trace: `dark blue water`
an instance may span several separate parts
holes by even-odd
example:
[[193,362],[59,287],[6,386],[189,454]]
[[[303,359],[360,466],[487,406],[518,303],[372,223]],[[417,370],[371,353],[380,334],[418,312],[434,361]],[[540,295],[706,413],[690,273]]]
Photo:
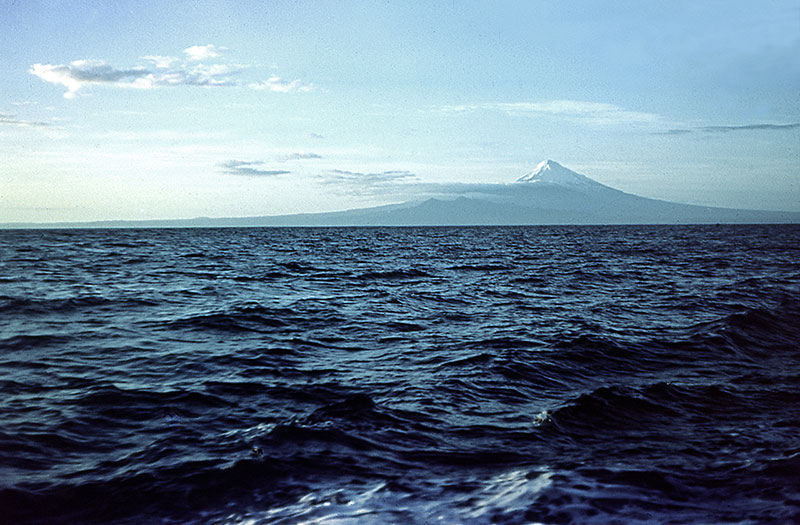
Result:
[[581,227],[2,231],[0,244],[0,522],[11,523],[764,523],[800,522],[800,226],[683,226],[679,227]]

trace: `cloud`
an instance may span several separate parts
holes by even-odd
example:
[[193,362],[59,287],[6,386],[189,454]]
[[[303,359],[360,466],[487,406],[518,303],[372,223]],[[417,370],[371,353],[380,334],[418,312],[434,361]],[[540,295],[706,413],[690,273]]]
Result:
[[633,111],[608,103],[593,102],[570,100],[554,100],[545,102],[485,103],[466,105],[455,105],[441,106],[437,109],[442,112],[451,113],[460,113],[473,112],[481,110],[502,112],[508,115],[518,117],[559,116],[578,122],[599,125],[642,124],[650,124],[660,122],[662,117],[653,113]]
[[185,49],[184,52],[190,60],[197,61],[219,57],[223,52],[227,51],[227,48],[219,48],[211,44],[206,45],[196,45]]
[[64,85],[68,91],[64,94],[64,98],[73,98],[82,87],[89,84],[125,84],[133,86],[149,74],[145,68],[123,69],[115,69],[103,61],[78,60],[66,65],[37,64],[31,65],[30,73],[49,83]]
[[5,114],[0,114],[0,125],[5,125],[21,127],[46,127],[50,125],[50,124],[44,122],[30,121],[18,119],[15,115]]
[[253,166],[260,166],[265,163],[261,161],[248,161],[230,160],[219,164],[225,173],[237,175],[256,176],[274,176],[291,173],[290,171],[282,170],[268,170],[255,167]]
[[655,133],[655,134],[660,135],[679,135],[692,133],[693,131],[689,129],[669,129],[668,131],[662,132]]
[[451,198],[461,196],[476,198],[487,198],[500,202],[519,197],[521,193],[533,190],[531,185],[515,183],[423,182],[415,173],[405,170],[393,170],[377,172],[362,172],[334,169],[318,176],[322,182],[335,187],[338,192],[350,195],[369,196],[378,195],[384,197],[391,195],[400,199],[441,198]]
[[315,153],[307,152],[296,152],[283,156],[281,160],[287,161],[294,160],[319,159],[324,158],[320,155]]
[[156,55],[149,55],[141,57],[141,59],[147,61],[152,62],[155,67],[159,69],[166,69],[171,67],[177,63],[180,62],[180,58],[175,57]]
[[97,85],[124,88],[150,89],[162,87],[189,86],[216,87],[247,87],[274,92],[309,91],[313,89],[313,84],[304,84],[300,80],[286,81],[276,76],[271,76],[266,82],[244,83],[234,77],[248,67],[244,65],[213,62],[226,49],[210,45],[192,46],[185,50],[185,58],[160,55],[149,55],[141,57],[142,64],[127,68],[119,68],[100,60],[78,60],[65,64],[33,64],[28,72],[46,82],[64,86],[67,90],[64,97],[69,99],[88,86]]
[[272,76],[266,82],[254,83],[249,84],[249,88],[257,90],[268,90],[274,92],[288,93],[293,91],[308,92],[313,90],[314,88],[313,84],[304,84],[298,79],[291,81],[284,80],[277,76]]
[[791,124],[756,124],[732,126],[707,126],[699,129],[702,131],[707,132],[720,132],[725,133],[733,131],[765,130],[787,130],[800,128],[800,123],[795,123]]
[[394,170],[370,173],[341,170],[330,170],[325,174],[319,175],[323,183],[335,186],[343,193],[351,195],[379,195],[383,196],[392,195],[407,199],[413,199],[433,197],[475,196],[490,197],[500,199],[518,196],[520,191],[525,191],[525,185],[514,183],[470,183],[452,182],[438,183],[422,182],[415,173],[405,170]]
[[763,130],[772,131],[780,131],[791,130],[800,128],[800,123],[792,123],[788,124],[756,124],[740,125],[718,126],[708,126],[692,128],[672,129],[656,134],[663,135],[679,135],[695,133],[725,133],[743,131],[759,131]]
[[236,67],[223,64],[218,64],[206,65],[201,64],[190,67],[176,70],[169,74],[155,77],[156,83],[161,86],[180,85],[207,86],[233,86],[237,85],[236,81],[230,77],[236,74],[242,69]]
[[[78,60],[66,65],[34,64],[29,72],[48,83],[64,85],[67,89],[64,98],[73,98],[78,91],[89,85],[102,85],[143,89],[181,85],[204,86],[230,86],[235,84],[231,76],[238,71],[225,64],[197,65],[188,65],[182,64],[177,67],[160,67],[156,65],[155,71],[144,67],[137,67],[126,69],[117,69],[102,61]],[[164,57],[158,57],[162,66],[168,63]]]
[[312,138],[320,140],[325,138],[324,137],[324,136],[320,134],[311,132],[309,135]]
[[326,175],[322,175],[323,182],[327,184],[337,184],[355,187],[361,189],[371,189],[399,183],[405,183],[417,180],[417,176],[409,171],[403,170],[394,170],[370,173],[358,172],[334,169],[328,171]]

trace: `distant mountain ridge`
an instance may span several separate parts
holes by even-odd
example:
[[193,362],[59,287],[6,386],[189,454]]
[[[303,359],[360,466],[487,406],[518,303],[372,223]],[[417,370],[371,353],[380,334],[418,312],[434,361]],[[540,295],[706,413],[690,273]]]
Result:
[[[300,226],[415,226],[578,224],[687,224],[722,223],[800,223],[800,212],[745,210],[682,204],[637,196],[609,187],[571,170],[552,160],[546,160],[511,184],[488,184],[475,191],[465,191],[455,199],[431,198],[423,201],[335,212],[294,214],[273,216],[133,221],[105,221],[70,223],[22,223],[0,224],[4,228],[48,228],[201,227]],[[478,195],[468,197],[463,194]]]

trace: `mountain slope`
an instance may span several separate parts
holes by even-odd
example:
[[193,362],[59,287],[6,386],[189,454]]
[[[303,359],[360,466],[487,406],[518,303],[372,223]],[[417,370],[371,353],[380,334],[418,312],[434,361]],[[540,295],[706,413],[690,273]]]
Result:
[[8,224],[0,226],[5,228],[62,227],[180,227],[253,226],[401,226],[424,225],[523,225],[546,224],[686,224],[719,223],[800,223],[800,212],[779,212],[720,208],[681,204],[632,195],[602,184],[549,160],[541,163],[531,172],[508,184],[486,184],[475,190],[466,185],[463,195],[451,199],[433,198],[424,201],[336,212],[274,216],[154,221],[116,221],[46,224]]
[[548,160],[539,164],[536,169],[510,184],[485,185],[492,190],[479,197],[447,199],[430,199],[420,203],[390,207],[370,208],[333,213],[257,218],[264,225],[513,225],[536,224],[630,224],[731,223],[771,223],[800,222],[800,213],[729,209],[681,204],[636,196],[604,185],[566,168],[554,161]]

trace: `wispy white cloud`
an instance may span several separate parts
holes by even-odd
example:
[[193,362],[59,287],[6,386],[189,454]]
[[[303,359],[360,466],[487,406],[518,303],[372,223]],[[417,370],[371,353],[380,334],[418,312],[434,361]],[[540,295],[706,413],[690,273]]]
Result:
[[230,77],[239,71],[225,64],[200,64],[190,65],[182,64],[177,67],[149,69],[145,67],[137,67],[126,69],[117,69],[103,61],[78,60],[66,65],[34,64],[30,70],[32,74],[49,83],[62,85],[67,88],[64,98],[73,98],[81,89],[91,85],[101,85],[142,89],[150,89],[159,87],[185,85],[198,86],[231,86],[237,83]]
[[385,187],[397,184],[417,181],[418,177],[412,172],[405,170],[393,170],[378,172],[359,172],[335,169],[320,176],[325,184],[336,184],[364,191],[369,192],[379,187]]
[[256,90],[266,90],[274,92],[288,93],[293,91],[308,92],[313,90],[314,88],[313,84],[305,84],[300,80],[298,79],[291,81],[284,80],[277,76],[272,76],[267,81],[254,83],[249,84],[249,87]]
[[43,122],[34,121],[19,119],[14,115],[0,113],[0,125],[4,125],[20,127],[46,127],[50,125],[50,124]]
[[307,152],[297,152],[285,155],[280,159],[286,161],[297,160],[301,160],[322,159],[323,157],[317,153]]
[[226,173],[235,175],[258,176],[274,176],[291,173],[290,171],[284,170],[274,170],[259,168],[265,163],[262,161],[250,161],[230,160],[217,165]]
[[313,89],[313,84],[304,84],[299,80],[287,81],[273,75],[266,82],[244,83],[235,77],[249,66],[215,61],[227,49],[210,45],[192,46],[185,50],[185,58],[160,55],[149,55],[141,57],[141,64],[126,68],[119,68],[101,60],[76,60],[66,64],[47,64],[37,63],[32,65],[29,72],[44,81],[52,84],[61,85],[67,88],[64,98],[74,98],[78,92],[92,85],[125,88],[151,89],[161,87],[188,86],[217,87],[230,87],[234,86],[285,93],[293,91],[305,92]]
[[450,198],[460,196],[476,196],[509,197],[525,190],[518,184],[485,183],[441,182],[424,182],[414,172],[407,170],[392,170],[376,172],[363,172],[333,169],[317,176],[322,183],[334,187],[336,192],[349,195],[368,196],[393,196],[404,199],[414,199],[434,197]]
[[703,133],[724,133],[746,131],[787,131],[796,129],[800,129],[800,123],[781,124],[761,123],[759,124],[713,126],[708,126],[692,128],[681,128],[671,129],[658,134],[669,135],[682,135],[700,132]]
[[553,100],[537,102],[500,102],[441,106],[435,109],[442,112],[451,113],[462,113],[473,112],[481,110],[502,112],[511,116],[523,117],[559,116],[577,122],[599,125],[642,124],[658,124],[664,121],[663,117],[655,113],[632,111],[613,104],[606,103],[571,100]]
[[164,129],[147,129],[145,130],[109,130],[98,133],[90,134],[94,139],[105,141],[132,142],[153,141],[158,142],[181,143],[216,142],[222,140],[226,135],[224,132],[218,131],[184,130]]
[[147,82],[146,78],[149,74],[148,70],[142,67],[127,69],[116,69],[102,61],[90,60],[76,60],[67,65],[35,64],[31,66],[30,73],[49,83],[62,85],[67,88],[64,98],[72,98],[84,85],[97,84],[128,85],[134,87],[147,87],[142,84]]
[[152,62],[155,67],[159,69],[167,69],[180,62],[179,58],[170,56],[152,55],[142,56],[141,59],[150,62]]
[[221,47],[217,47],[211,44],[205,45],[196,45],[185,49],[184,52],[190,60],[199,61],[219,57],[223,52],[227,51],[227,48]]

